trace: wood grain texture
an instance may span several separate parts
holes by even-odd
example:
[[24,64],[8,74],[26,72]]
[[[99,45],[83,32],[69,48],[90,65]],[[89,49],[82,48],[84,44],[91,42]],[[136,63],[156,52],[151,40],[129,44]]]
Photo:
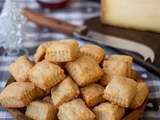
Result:
[[93,18],[86,21],[85,23],[87,26],[89,30],[94,30],[98,32],[106,34],[115,36],[128,39],[141,43],[142,43],[149,46],[153,49],[156,54],[156,59],[154,63],[156,66],[160,67],[160,34],[158,33],[151,32],[145,31],[139,31],[132,29],[128,29],[117,27],[106,25],[105,25],[100,22],[100,18],[98,16],[97,18]]

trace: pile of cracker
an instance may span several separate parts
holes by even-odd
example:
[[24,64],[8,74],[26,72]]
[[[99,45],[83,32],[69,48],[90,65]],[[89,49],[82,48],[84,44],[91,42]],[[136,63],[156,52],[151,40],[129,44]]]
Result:
[[126,109],[135,109],[142,105],[148,95],[149,90],[146,84],[140,79],[136,73],[132,68],[133,61],[132,57],[123,55],[114,55],[106,56],[104,49],[99,46],[92,44],[87,44],[80,47],[78,41],[71,39],[65,39],[67,40],[52,41],[41,44],[36,51],[34,57],[34,61],[29,60],[29,58],[25,55],[20,57],[13,63],[9,66],[9,71],[16,81],[10,84],[1,92],[0,97],[0,102],[1,106],[8,108],[26,108],[25,115],[35,120],[103,120],[121,120],[125,114]]

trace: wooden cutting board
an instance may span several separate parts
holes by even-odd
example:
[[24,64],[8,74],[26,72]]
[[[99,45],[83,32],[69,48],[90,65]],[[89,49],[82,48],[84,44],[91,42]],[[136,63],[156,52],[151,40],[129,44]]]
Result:
[[156,54],[156,58],[154,64],[159,67],[160,67],[160,33],[157,33],[145,31],[139,31],[131,29],[127,29],[111,26],[102,24],[100,21],[99,17],[95,17],[97,18],[93,18],[86,21],[85,23],[88,27],[88,28],[96,31],[102,33],[116,36],[128,39],[141,43],[145,44],[149,46],[153,49]]

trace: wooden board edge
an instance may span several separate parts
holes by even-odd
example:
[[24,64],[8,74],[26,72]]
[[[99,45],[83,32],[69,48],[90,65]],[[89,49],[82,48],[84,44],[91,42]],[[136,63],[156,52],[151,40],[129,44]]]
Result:
[[143,104],[141,105],[143,106],[141,106],[133,111],[133,112],[130,113],[121,120],[139,120],[139,119],[141,116],[147,104],[148,100],[148,97]]

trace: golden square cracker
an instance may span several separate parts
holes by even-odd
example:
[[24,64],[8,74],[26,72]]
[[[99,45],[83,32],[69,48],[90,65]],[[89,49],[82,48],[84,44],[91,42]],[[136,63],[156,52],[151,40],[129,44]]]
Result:
[[83,56],[79,58],[72,62],[68,62],[65,67],[66,67],[67,70],[71,76],[76,82],[79,86],[84,86],[97,81],[102,77],[103,73],[103,71],[98,64],[93,58],[87,56]]
[[112,104],[108,102],[104,102],[106,103],[101,103],[100,105],[96,106],[93,108],[93,112],[94,112],[96,116],[96,120],[121,120],[121,119],[125,113],[125,109],[121,107],[120,107],[117,105]]
[[30,74],[30,81],[31,81],[37,86],[42,89],[46,91],[50,89],[50,88],[54,86],[60,82],[65,78],[65,75],[63,69],[62,70],[59,66],[49,62],[45,61],[42,61],[38,63],[31,69]]
[[114,76],[112,75],[122,76],[126,77],[128,74],[128,64],[127,63],[122,61],[108,60],[104,60],[103,65],[103,69],[106,75],[110,75]]
[[109,58],[109,60],[113,60],[125,62],[128,64],[128,71],[127,76],[129,76],[133,73],[130,72],[132,72],[131,68],[132,70],[133,58],[131,56],[125,55],[111,55]]
[[80,53],[78,42],[74,40],[65,40],[67,41],[62,41],[56,42],[51,45],[47,48],[45,59],[52,62],[66,62],[75,60],[79,55]]
[[63,69],[64,69],[64,67],[66,63],[67,62],[52,62],[45,59],[43,61],[49,62],[54,64],[57,65]]
[[0,97],[0,103],[3,107],[12,108],[19,108],[24,107],[30,103],[33,99],[37,97],[37,92],[38,92],[36,87],[33,83],[29,82],[15,82],[10,84],[1,92]]
[[27,107],[25,114],[26,116],[35,120],[54,120],[56,116],[56,108],[53,108],[55,107],[51,104],[45,102],[39,101],[34,101],[30,103]]
[[149,90],[147,84],[143,82],[138,82],[137,87],[136,94],[130,106],[130,107],[135,109],[142,105],[144,102],[149,93]]
[[108,59],[112,60],[116,60],[130,63],[132,64],[133,62],[133,58],[131,56],[123,55],[112,55],[108,57],[110,58]]
[[62,40],[56,41],[59,42],[66,44],[69,44],[75,46],[79,46],[79,44],[77,40],[73,39],[66,39]]
[[102,97],[104,90],[104,89],[101,85],[93,83],[94,84],[91,84],[85,87],[80,89],[82,95],[84,100],[86,103],[88,107],[92,107],[99,103],[103,102],[104,101],[105,101],[103,97]]
[[56,86],[52,88],[51,93],[52,101],[55,106],[57,106],[57,107],[65,102],[66,102],[78,97],[80,93],[78,86],[74,81],[73,83],[73,80],[69,77],[68,77],[64,79],[61,83]]
[[133,99],[136,94],[137,81],[136,83],[134,80],[124,77],[117,76],[113,76],[112,79],[106,87],[104,93],[103,97],[107,100],[113,103],[123,107],[129,107]]
[[94,120],[95,118],[95,116],[93,112],[88,108],[87,107],[83,101],[82,99],[75,99],[67,103],[65,103],[59,107],[59,110],[57,115],[58,115],[59,120]]
[[33,67],[33,63],[28,59],[26,55],[22,55],[24,56],[19,57],[15,62],[9,65],[9,71],[13,77],[14,77],[16,81],[22,81],[20,82],[27,81],[28,81],[28,78],[29,74],[28,76],[29,70]]
[[55,41],[47,41],[49,42],[45,42],[39,45],[39,47],[38,47],[34,56],[34,60],[36,63],[42,61],[43,60],[46,53],[46,49]]
[[94,59],[99,63],[101,63],[101,62],[103,59],[105,55],[105,53],[104,49],[98,46],[98,45],[91,44],[87,44],[83,46],[80,48],[81,55],[84,55],[92,57]]

